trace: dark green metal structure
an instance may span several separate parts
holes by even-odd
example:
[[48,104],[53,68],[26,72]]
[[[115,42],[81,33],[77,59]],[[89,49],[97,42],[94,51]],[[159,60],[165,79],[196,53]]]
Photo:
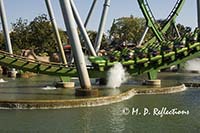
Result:
[[177,3],[176,1],[175,5],[172,10],[169,14],[167,18],[166,17],[164,25],[165,26],[161,27],[158,25],[157,24],[156,20],[150,8],[147,0],[138,0],[138,3],[143,14],[146,20],[148,28],[149,27],[150,27],[155,35],[155,37],[151,39],[151,40],[146,43],[146,45],[152,45],[156,40],[160,41],[160,42],[165,40],[164,35],[169,28],[174,22],[175,24],[175,20],[180,12],[185,2],[185,0],[177,0]]
[[[193,43],[187,43],[185,47],[181,48],[174,48],[172,51],[168,52],[162,51],[164,52],[159,52],[162,53],[155,56],[154,55],[153,57],[151,53],[147,53],[149,57],[141,58],[136,58],[133,60],[121,61],[122,65],[127,68],[127,71],[132,75],[138,75],[146,73],[150,73],[149,74],[150,79],[155,79],[157,71],[163,69],[168,68],[171,66],[180,64],[187,61],[188,60],[200,57],[200,42],[195,42]],[[50,75],[72,77],[77,76],[77,71],[75,67],[68,67],[62,64],[55,63],[39,62],[41,61],[32,60],[16,55],[10,54],[6,52],[2,51],[0,51],[0,64],[26,71]],[[93,67],[88,67],[88,69],[90,77],[105,77],[106,75],[106,71],[116,63],[119,63],[117,62],[111,62],[105,57],[95,57],[91,56],[93,57],[89,57]]]
[[[88,57],[93,66],[87,67],[89,74],[90,78],[97,77],[106,77],[107,70],[115,64],[119,62],[125,67],[126,67],[128,72],[132,75],[138,75],[147,73],[150,79],[157,79],[157,72],[162,69],[168,68],[171,66],[180,64],[194,58],[200,57],[200,30],[196,29],[194,33],[188,34],[181,38],[179,38],[175,41],[167,41],[164,36],[164,35],[169,28],[171,24],[173,24],[181,9],[185,1],[186,0],[177,0],[177,1],[174,7],[167,18],[163,27],[158,26],[148,4],[147,0],[138,0],[141,9],[147,21],[147,26],[153,30],[155,37],[150,40],[146,43],[143,46],[140,50],[133,50],[134,55],[133,59],[126,60],[112,61],[107,57],[98,57],[94,56]],[[63,80],[69,80],[69,78],[63,78],[66,77],[71,77],[78,76],[77,71],[75,67],[69,67],[63,64],[42,62],[35,60],[33,60],[16,55],[10,54],[4,51],[0,51],[0,65],[4,65],[26,71],[50,75],[61,76]],[[152,54],[151,48],[157,51],[157,54]],[[142,53],[146,55],[143,57],[137,56]],[[185,43],[183,45],[183,39]]]

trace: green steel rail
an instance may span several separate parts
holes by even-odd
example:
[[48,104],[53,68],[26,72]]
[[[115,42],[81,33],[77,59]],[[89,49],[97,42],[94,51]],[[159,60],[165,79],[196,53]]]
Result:
[[174,7],[168,16],[166,20],[165,18],[166,21],[163,28],[161,32],[164,33],[168,30],[172,22],[173,23],[174,22],[176,18],[179,14],[185,2],[185,0],[177,0],[177,1]]
[[[66,77],[76,77],[78,76],[77,71],[75,67],[69,67],[63,64],[59,63],[45,62],[31,59],[24,57],[18,55],[10,54],[9,53],[4,51],[0,51],[0,65],[4,65],[13,68],[15,68],[20,70],[32,72],[42,74],[57,76]],[[88,67],[89,74],[91,78],[94,77],[103,77],[107,74],[106,73],[94,70],[92,67]]]
[[[160,34],[165,34],[171,25],[171,24],[175,22],[175,20],[179,14],[185,2],[185,0],[177,0],[177,1],[174,7],[168,16],[165,20],[164,26],[162,28],[160,32],[162,33]],[[150,44],[151,44],[155,42],[156,41],[156,37],[153,37],[152,39],[147,42]]]
[[[186,47],[180,48],[175,48],[171,51],[170,52],[166,52],[164,51],[159,54],[153,57],[151,53],[148,53],[148,57],[144,58],[140,58],[136,57],[133,60],[121,61],[122,65],[127,68],[127,71],[132,75],[138,75],[146,73],[151,73],[163,69],[168,68],[171,66],[180,64],[192,59],[199,57],[200,57],[200,42],[196,42],[194,43],[190,43],[185,46]],[[105,57],[91,57],[89,58],[93,65],[95,69],[104,72],[102,71],[107,71],[110,67],[119,62],[115,61],[117,62],[111,62]],[[157,77],[155,77],[150,77],[150,79],[153,79]]]
[[10,54],[6,52],[2,51],[0,51],[0,64],[3,65],[10,67],[14,67],[14,68],[26,71],[51,75],[66,76],[64,75],[74,76],[75,72],[76,74],[76,69],[72,67],[66,67],[65,65],[57,63],[53,63],[43,62],[36,60],[31,59],[17,55]]
[[[198,57],[200,57],[200,42],[195,42],[197,43],[187,44],[185,47],[181,48],[177,48],[170,52],[161,52],[161,54],[154,56],[152,56],[150,52],[148,56],[149,57],[141,58],[136,58],[133,60],[123,61],[119,62],[122,63],[124,67],[126,67],[128,72],[132,75],[138,75],[146,73],[151,73],[151,72],[170,67],[170,66],[179,64],[191,59]],[[0,64],[3,65],[16,68],[17,69],[27,71],[44,74],[50,75],[61,76],[71,77],[78,76],[77,71],[75,67],[68,67],[62,64],[56,63],[50,63],[33,60],[16,55],[10,54],[6,52],[2,51],[0,51]],[[89,58],[92,64],[92,67],[88,68],[89,73],[90,77],[105,77],[106,75],[107,70],[111,67],[118,62],[111,62],[107,59],[104,57],[92,57],[94,56],[90,57]]]
[[160,31],[159,33],[159,28],[157,24],[156,26],[156,21],[154,17],[147,1],[148,0],[138,0],[139,5],[141,10],[144,15],[144,18],[145,16],[147,22],[147,26],[151,28],[153,32],[159,41],[163,41],[164,39],[163,35],[162,35]]
[[[155,74],[158,70],[170,67],[170,66],[179,64],[191,59],[198,57],[200,57],[200,42],[190,42],[182,48],[175,48],[169,52],[160,50],[160,54],[153,56],[149,52],[147,57],[141,58],[138,57],[131,60],[123,61],[119,62],[123,64],[123,66],[127,68],[128,72],[132,75],[138,75],[146,73],[150,73],[150,78],[152,79],[156,78]],[[70,77],[78,76],[77,71],[75,67],[69,67],[65,65],[57,63],[52,63],[44,62],[36,60],[32,60],[27,58],[12,54],[10,54],[4,51],[0,51],[0,65],[4,65],[21,70],[50,75]],[[148,4],[147,0],[138,0],[139,5],[147,21],[147,25],[154,31],[155,37],[148,41],[144,48],[148,48],[155,42],[157,37],[159,45],[165,40],[164,35],[171,25],[175,20],[184,4],[185,0],[177,0],[176,4],[166,19],[163,27],[161,28],[158,26],[151,10]],[[105,57],[89,57],[93,67],[88,67],[90,77],[105,77],[108,69],[118,62],[111,62]]]
[[159,30],[158,25],[157,27],[156,21],[154,17],[152,17],[153,15],[148,4],[147,0],[138,0],[139,5],[145,18],[147,22],[147,26],[149,26],[152,30],[155,35],[155,37],[154,37],[150,40],[149,40],[147,44],[150,45],[154,42],[156,41],[156,37],[159,41],[163,41],[164,39],[164,35],[169,28],[172,23],[174,23],[174,22],[176,18],[180,12],[185,2],[185,0],[177,0],[176,4],[175,5],[172,10],[168,16],[165,20],[164,26],[163,26],[161,30]]

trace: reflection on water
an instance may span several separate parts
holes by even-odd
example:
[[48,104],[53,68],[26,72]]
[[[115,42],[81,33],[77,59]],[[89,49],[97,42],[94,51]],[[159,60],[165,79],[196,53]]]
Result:
[[0,100],[5,100],[26,99],[39,99],[37,100],[44,99],[64,99],[75,98],[74,95],[74,90],[70,90],[60,89],[61,88],[56,89],[53,85],[53,84],[55,81],[59,81],[59,79],[58,77],[54,77],[43,75],[38,75],[40,76],[36,76],[29,79],[18,78],[14,80],[9,78],[6,78],[4,77],[5,80],[9,82],[5,83],[0,83]]
[[[44,133],[48,132],[71,133],[89,133],[93,132],[98,133],[106,132],[111,133],[129,133],[148,132],[159,133],[180,132],[184,133],[193,132],[195,133],[200,132],[200,112],[199,114],[200,106],[200,89],[196,88],[191,88],[186,91],[180,93],[161,95],[148,95],[136,96],[129,100],[122,102],[105,106],[86,108],[63,109],[53,110],[0,110],[0,132],[38,132]],[[151,115],[147,116],[137,116],[131,114],[125,115],[121,112],[125,108],[130,108],[128,109],[137,108],[143,111],[143,108],[147,108],[152,111],[155,108],[163,108],[161,107],[173,108],[177,108],[183,110],[190,110],[190,115],[170,116],[159,117]],[[42,86],[51,86],[53,81],[56,79],[52,77],[45,77],[41,76],[39,80],[34,78],[34,85],[32,91],[37,90],[38,94],[36,98],[54,97],[62,99],[63,98],[63,93],[68,94],[61,89],[51,90],[41,90]],[[13,96],[17,91],[27,93],[26,88],[31,86],[31,82],[25,79],[19,79],[14,81],[18,83],[9,84],[12,88],[16,84],[16,92],[9,88],[9,85],[4,84],[0,84],[1,87],[0,90],[1,91],[0,98],[4,96],[3,92],[10,92],[9,96]],[[200,82],[199,74],[182,74],[166,73],[164,74],[160,74],[159,78],[163,79],[166,81],[174,80],[177,82],[187,81],[191,81]],[[9,83],[13,80],[9,79],[6,79]],[[27,98],[32,95],[28,93],[26,98]],[[74,93],[69,91],[71,96]],[[26,80],[27,84],[24,84],[26,82],[23,80]],[[116,94],[118,91],[116,88]],[[22,87],[24,85],[27,87]]]
[[40,89],[44,90],[56,90],[56,87],[51,86],[47,86]]
[[112,106],[109,111],[110,115],[109,114],[110,118],[109,116],[110,121],[109,126],[111,130],[111,132],[117,133],[119,132],[123,132],[125,129],[125,122],[126,120],[122,114],[121,110],[124,108],[124,104],[122,103],[118,104],[116,106]]
[[5,80],[1,78],[0,81],[0,83],[4,83],[9,81],[5,81]]

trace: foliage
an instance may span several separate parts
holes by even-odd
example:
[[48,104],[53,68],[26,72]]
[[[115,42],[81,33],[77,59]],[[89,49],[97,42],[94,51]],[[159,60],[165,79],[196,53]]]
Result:
[[[145,19],[143,18],[133,17],[132,15],[129,17],[122,17],[115,20],[114,21],[110,30],[110,35],[115,39],[113,40],[118,40],[131,42],[137,44],[139,41],[144,31],[146,23]],[[150,35],[147,35],[147,39],[148,37]]]
[[14,51],[19,51],[20,49],[24,49],[31,48],[30,45],[29,40],[30,36],[28,24],[28,20],[22,20],[22,18],[19,18],[16,23],[13,23],[12,26],[13,31],[12,31],[10,35],[12,44]]
[[5,50],[5,45],[3,44],[5,44],[4,40],[3,33],[0,33],[0,48],[1,50]]
[[[57,43],[55,37],[52,26],[50,22],[45,14],[41,15],[36,17],[29,23],[27,19],[22,20],[24,19],[21,18],[17,19],[15,23],[12,23],[12,32],[10,33],[11,39],[12,44],[14,52],[21,52],[21,49],[35,49],[33,50],[37,53],[35,54],[41,54],[46,53],[50,54],[54,52],[58,51]],[[115,20],[114,21],[111,27],[109,32],[112,37],[114,41],[120,43],[124,41],[127,42],[131,42],[137,45],[145,29],[146,25],[146,20],[143,18],[134,17],[132,15],[128,17],[122,17]],[[174,28],[172,25],[166,33],[165,36],[168,39],[172,39],[175,35]],[[177,28],[179,29],[181,36],[188,32],[190,28],[184,26],[178,23]],[[92,44],[94,44],[96,39],[97,33],[96,31],[88,31],[88,34],[91,40]],[[59,30],[62,42],[67,45],[67,36],[65,32],[60,29]],[[102,42],[101,49],[106,47],[108,46],[107,37],[104,33]],[[3,34],[1,32],[0,35],[0,49],[5,49]],[[149,40],[153,35],[151,29],[146,36],[144,40]],[[164,22],[164,20],[158,20],[158,22],[161,27]],[[84,44],[84,40],[80,40],[83,41],[80,43]]]
[[[89,30],[88,33],[90,39],[93,45],[95,44],[97,33],[96,31]],[[105,45],[108,45],[107,39],[105,34],[104,34],[102,39],[101,48],[101,49],[105,47],[107,46]]]
[[[37,53],[36,54],[48,53],[48,54],[58,51],[55,37],[52,26],[50,21],[48,20],[47,15],[43,14],[42,15],[35,17],[34,20],[29,23],[28,24],[28,20],[22,20],[20,17],[17,21],[17,22],[12,24],[12,28],[13,30],[11,34],[11,39],[13,46],[14,51],[18,51],[22,49],[35,49],[33,50]],[[66,35],[63,31],[60,30],[61,39],[64,43],[67,40]]]
[[[131,42],[135,44],[138,44],[144,32],[146,25],[146,20],[143,18],[141,18],[135,17],[131,15],[130,17],[122,17],[115,20],[114,21],[111,28],[109,32],[111,37],[113,38],[113,42],[119,44],[123,42]],[[172,24],[169,29],[164,35],[166,39],[171,40],[177,37],[177,34],[173,25],[174,24]],[[185,27],[184,25],[178,24],[177,23],[177,27],[181,36],[185,35],[187,32],[191,30],[191,28],[189,27]],[[153,37],[154,37],[153,32],[150,30],[149,30],[146,36],[144,41],[147,41]],[[159,29],[162,27],[165,22],[164,20],[157,20],[157,24],[158,24],[160,28]]]
[[[174,24],[171,24],[169,28],[165,34],[165,38],[169,40],[173,40],[178,37],[178,34],[175,28]],[[191,27],[185,26],[179,23],[180,24],[176,24],[176,26],[181,37],[182,37],[187,33],[191,31]],[[159,20],[157,21],[161,26],[165,26],[163,25],[165,22],[165,20]]]

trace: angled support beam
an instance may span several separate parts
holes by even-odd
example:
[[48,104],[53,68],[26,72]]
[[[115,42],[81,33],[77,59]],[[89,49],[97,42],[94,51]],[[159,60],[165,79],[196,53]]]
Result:
[[98,52],[100,48],[103,36],[103,32],[105,28],[106,21],[108,13],[108,10],[110,6],[110,1],[112,0],[105,0],[104,6],[102,14],[100,23],[97,36],[95,42],[95,48],[96,52]]
[[91,17],[93,11],[96,4],[97,0],[93,0],[93,2],[88,14],[84,24],[84,27],[87,27],[87,25]]
[[78,72],[80,84],[82,89],[87,90],[91,90],[91,84],[85,62],[84,56],[81,45],[75,21],[73,14],[72,9],[70,2],[70,0],[58,0],[60,1],[60,5],[62,10],[63,17],[65,22],[66,29],[68,33],[70,42],[72,47],[72,50],[74,54],[75,64]]
[[139,5],[142,12],[146,20],[147,26],[152,29],[152,30],[159,42],[160,42],[164,40],[164,38],[162,34],[159,29],[158,24],[157,26],[156,21],[150,8],[147,0],[138,0]]
[[197,0],[197,22],[198,20],[197,24],[198,22],[198,26],[200,29],[200,0]]
[[176,24],[176,22],[173,22],[173,25],[177,34],[179,38],[181,37],[180,33]]
[[140,45],[142,44],[147,33],[149,29],[148,25],[145,29],[145,30],[139,43],[138,46],[142,46]]
[[[1,19],[3,30],[5,40],[6,44],[6,50],[11,54],[13,54],[13,51],[11,42],[9,32],[7,20],[5,9],[3,0],[0,0],[0,13]],[[14,78],[16,77],[16,73],[15,68],[12,68],[10,72],[9,70],[8,76],[10,77],[14,77]]]
[[10,37],[8,27],[7,19],[5,11],[4,4],[3,0],[0,0],[0,13],[2,25],[5,39],[6,43],[6,49],[10,54],[14,54],[13,53]]
[[81,33],[83,38],[85,41],[88,48],[90,52],[93,56],[96,56],[96,53],[92,44],[85,28],[82,21],[77,9],[73,1],[74,0],[70,0],[73,13],[74,13],[74,17],[76,21]]
[[56,39],[59,49],[60,53],[61,53],[62,63],[67,64],[67,60],[65,55],[62,43],[59,32],[55,18],[55,16],[53,12],[53,7],[52,9],[51,1],[49,0],[45,0],[46,5],[50,19],[53,26],[54,31]]

